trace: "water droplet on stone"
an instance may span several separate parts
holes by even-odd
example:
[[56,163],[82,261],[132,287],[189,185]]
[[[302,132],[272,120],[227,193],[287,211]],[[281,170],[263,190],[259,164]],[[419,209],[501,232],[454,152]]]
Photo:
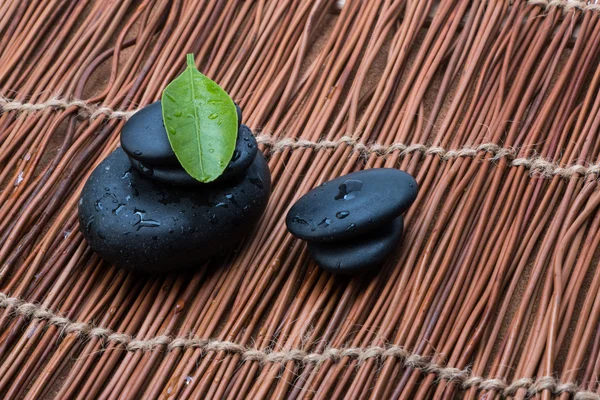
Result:
[[328,218],[324,218],[318,225],[318,227],[324,228],[328,227],[331,223],[331,220]]
[[93,216],[89,218],[86,224],[86,230],[89,232],[91,228],[93,221],[94,223],[94,218]]
[[341,211],[336,213],[336,217],[339,219],[343,219],[347,217],[350,213],[347,211]]
[[144,164],[140,163],[139,165],[141,169],[141,170],[144,174],[148,176],[152,176],[154,172],[152,168],[147,166]]
[[356,227],[357,226],[353,223],[349,225],[346,229],[347,232],[351,232],[355,231]]
[[132,226],[136,226],[136,230],[138,231],[142,228],[147,227],[152,228],[161,226],[159,222],[151,219],[146,219],[145,216],[146,211],[138,209],[134,209],[134,215],[138,216],[139,220],[136,222],[132,224]]
[[342,183],[339,187],[338,194],[333,198],[336,200],[348,200],[352,199],[356,197],[356,192],[360,192],[362,190],[363,182],[359,180],[353,179],[348,179]]
[[239,159],[241,154],[238,150],[235,150],[233,153],[231,160],[232,161],[234,162],[235,161]]
[[126,179],[131,176],[132,168],[131,166],[127,171],[123,174],[121,179]]
[[304,225],[308,225],[308,222],[305,220],[301,218],[297,215],[292,218],[292,222],[297,223]]
[[138,156],[142,155],[143,154],[142,151],[138,150],[134,151],[134,154]]

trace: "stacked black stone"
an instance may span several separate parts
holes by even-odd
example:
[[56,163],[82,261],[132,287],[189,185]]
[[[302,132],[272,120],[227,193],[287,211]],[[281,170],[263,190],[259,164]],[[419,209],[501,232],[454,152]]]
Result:
[[397,169],[379,168],[355,172],[325,183],[309,192],[297,201],[288,212],[286,222],[289,231],[295,236],[308,242],[308,250],[320,267],[330,272],[338,274],[354,274],[365,271],[382,264],[385,259],[394,249],[402,236],[403,228],[403,219],[402,215],[416,198],[418,190],[417,183],[411,175]]
[[[121,135],[121,145],[95,169],[84,187],[79,204],[79,217],[81,229],[90,247],[108,261],[125,269],[150,273],[168,273],[197,266],[203,261],[232,251],[242,238],[248,234],[259,220],[267,205],[271,186],[270,171],[262,153],[258,151],[255,138],[247,126],[239,125],[235,151],[224,173],[212,183],[203,183],[194,179],[182,168],[171,147],[163,124],[160,100],[146,107],[134,115],[124,126]],[[241,112],[238,106],[238,120],[241,121]]]

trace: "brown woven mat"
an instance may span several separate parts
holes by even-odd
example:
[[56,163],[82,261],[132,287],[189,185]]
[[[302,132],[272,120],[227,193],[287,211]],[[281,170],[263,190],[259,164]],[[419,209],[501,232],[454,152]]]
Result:
[[[429,399],[522,397],[600,399],[600,306],[598,157],[600,153],[600,19],[597,4],[575,1],[549,1],[246,0],[5,1],[0,2],[0,392],[0,398],[152,398]],[[143,106],[159,98],[162,88],[180,72],[187,52],[194,52],[199,69],[222,85],[240,105],[269,163],[274,185],[268,209],[254,232],[227,258],[200,265],[194,273],[152,277],[129,273],[107,264],[88,248],[79,231],[76,209],[82,185],[95,166],[116,147],[123,122]],[[283,219],[290,205],[315,185],[351,171],[386,166],[413,173],[420,185],[418,200],[405,217],[404,239],[380,271],[351,279],[323,273],[307,255],[305,244],[288,234]]]

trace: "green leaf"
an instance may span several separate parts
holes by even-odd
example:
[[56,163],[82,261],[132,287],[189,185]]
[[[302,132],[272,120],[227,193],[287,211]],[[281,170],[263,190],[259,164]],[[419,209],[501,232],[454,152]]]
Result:
[[221,87],[198,71],[195,65],[193,54],[187,54],[187,67],[184,72],[169,84],[162,93],[162,114],[169,141],[177,158],[185,170],[198,181],[205,182],[212,182],[221,175],[233,156],[237,134],[237,114],[234,102]]

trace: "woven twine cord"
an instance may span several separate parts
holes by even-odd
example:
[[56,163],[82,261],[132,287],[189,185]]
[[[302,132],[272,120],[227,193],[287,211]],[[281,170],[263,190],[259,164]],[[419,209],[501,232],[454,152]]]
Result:
[[[394,143],[389,145],[377,144],[364,144],[348,136],[344,136],[334,141],[323,140],[318,142],[309,140],[288,138],[277,138],[267,134],[261,134],[256,137],[258,143],[269,147],[272,153],[288,149],[311,148],[316,150],[335,149],[344,144],[353,148],[353,150],[367,156],[374,153],[383,156],[396,152],[405,155],[413,153],[431,154],[439,156],[443,160],[449,160],[462,157],[475,157],[480,151],[484,151],[492,155],[492,160],[498,160],[504,158],[511,160],[510,166],[521,166],[531,170],[531,174],[547,178],[558,176],[566,179],[578,174],[584,176],[600,174],[600,163],[578,164],[562,167],[555,162],[536,156],[525,158],[517,158],[517,150],[513,148],[505,148],[493,143],[485,143],[475,146],[464,146],[458,149],[445,149],[440,147],[423,144],[414,144]],[[109,107],[92,104],[80,99],[70,100],[54,97],[43,103],[23,103],[0,96],[0,106],[4,112],[33,113],[53,109],[63,110],[73,107],[78,108],[82,117],[93,119],[101,118],[112,119],[128,119],[136,113],[139,109],[128,111],[113,110]]]
[[527,378],[516,379],[509,384],[501,379],[473,376],[468,369],[460,369],[442,366],[431,361],[431,357],[426,357],[414,354],[400,346],[394,345],[359,348],[327,348],[323,353],[309,353],[299,349],[292,349],[276,352],[265,349],[255,349],[228,341],[197,338],[189,336],[173,337],[162,335],[140,341],[132,336],[82,322],[75,322],[39,305],[27,302],[21,299],[12,297],[0,292],[0,308],[8,308],[12,310],[12,314],[26,318],[40,320],[60,328],[62,334],[74,334],[82,339],[97,338],[105,342],[124,346],[127,351],[134,352],[139,351],[146,352],[165,348],[170,351],[178,348],[189,349],[187,348],[201,349],[203,353],[210,352],[224,352],[231,355],[240,355],[243,361],[251,361],[263,364],[296,362],[294,363],[319,365],[327,361],[338,362],[343,358],[357,359],[359,365],[369,359],[377,359],[382,361],[388,358],[394,358],[402,361],[405,366],[419,370],[425,373],[432,373],[445,380],[459,382],[464,389],[475,387],[481,390],[496,390],[507,396],[512,396],[520,389],[525,389],[530,397],[545,390],[557,395],[567,393],[579,400],[600,400],[600,395],[592,392],[580,389],[576,383],[562,383],[553,377]]

